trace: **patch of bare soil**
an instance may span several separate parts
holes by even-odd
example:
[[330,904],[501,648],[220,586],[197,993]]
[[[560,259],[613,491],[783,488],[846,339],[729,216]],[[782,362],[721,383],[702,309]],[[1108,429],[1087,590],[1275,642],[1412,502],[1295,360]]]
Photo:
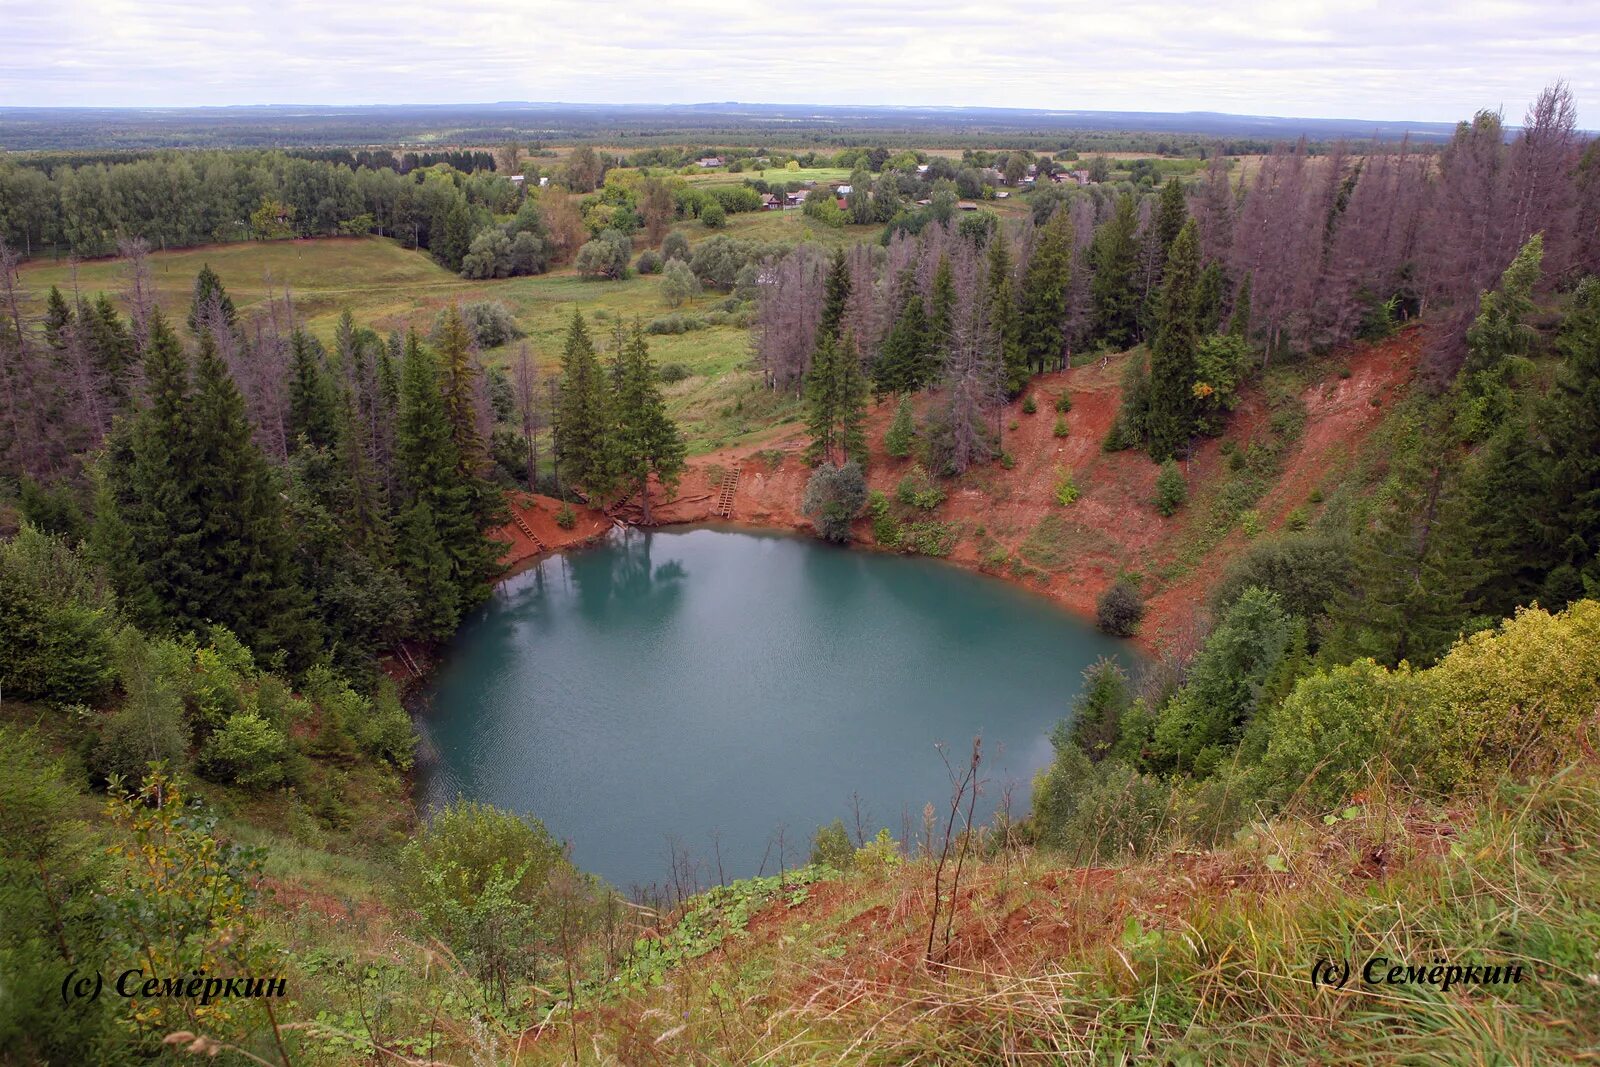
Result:
[[[1161,587],[1149,580],[1178,557],[1198,510],[1195,506],[1163,518],[1152,504],[1158,467],[1142,451],[1102,452],[1101,445],[1118,411],[1123,357],[1035,378],[1029,388],[1037,411],[1024,415],[1022,398],[1007,405],[996,422],[1012,466],[991,462],[945,484],[947,499],[927,518],[957,525],[960,534],[949,561],[1023,585],[1090,619],[1098,597],[1123,572],[1144,574],[1150,601],[1139,643],[1149,651],[1182,639],[1194,629],[1209,589],[1247,540],[1235,531],[1178,580]],[[1315,383],[1303,395],[1307,417],[1299,442],[1285,460],[1283,473],[1257,508],[1267,529],[1277,529],[1327,475],[1356,455],[1416,366],[1421,338],[1414,330],[1379,344],[1351,346],[1346,376]],[[798,532],[812,529],[800,506],[811,468],[804,462],[805,431],[796,424],[778,428],[760,445],[745,445],[694,458],[674,491],[652,483],[652,525],[717,522]],[[604,533],[615,515],[620,521],[641,522],[638,496],[606,514],[582,510],[577,528],[563,532],[552,522],[556,501],[521,494],[521,513],[549,549],[584,543]],[[869,487],[891,493],[914,461],[887,456],[881,445],[895,406],[889,399],[868,409]],[[1205,440],[1184,467],[1192,500],[1220,481],[1225,460],[1219,440]],[[1264,431],[1267,407],[1259,391],[1246,391],[1226,436],[1241,443]],[[537,555],[514,524],[501,531],[511,562]],[[720,513],[724,479],[738,470],[730,515]],[[1064,392],[1070,396],[1064,436],[1056,436],[1056,402]],[[1071,505],[1057,503],[1057,487],[1070,477],[1080,493]],[[872,546],[871,523],[863,517],[854,528],[858,543]]]

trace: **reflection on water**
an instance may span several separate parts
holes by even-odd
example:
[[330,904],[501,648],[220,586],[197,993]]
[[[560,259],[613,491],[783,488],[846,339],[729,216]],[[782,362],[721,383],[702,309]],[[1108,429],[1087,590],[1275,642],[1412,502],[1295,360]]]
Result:
[[942,799],[948,785],[935,743],[962,754],[976,733],[984,737],[987,810],[1010,788],[1020,809],[1029,777],[1049,759],[1048,733],[1075,695],[1083,668],[1101,655],[1129,655],[1129,649],[1021,590],[935,562],[845,550],[800,538],[697,529],[619,534],[602,546],[553,557],[509,582],[460,632],[434,683],[425,727],[436,758],[423,772],[423,795],[435,805],[458,793],[536,815],[572,845],[577,863],[623,886],[663,880],[686,853],[701,864],[702,880],[746,875],[803,862],[815,826],[839,817],[854,821],[849,799],[856,794],[872,829],[886,825],[899,837],[920,826],[922,806]]

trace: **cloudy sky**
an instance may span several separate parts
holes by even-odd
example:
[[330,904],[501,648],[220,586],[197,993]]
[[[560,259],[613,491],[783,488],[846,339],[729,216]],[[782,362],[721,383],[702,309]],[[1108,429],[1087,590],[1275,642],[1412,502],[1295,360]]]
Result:
[[178,4],[156,0],[0,0],[0,105],[213,105],[267,103],[460,103],[514,100],[621,103],[747,102],[954,105],[1158,111],[1208,110],[1273,115],[1450,121],[1481,107],[1503,108],[1513,122],[1541,87],[1560,76],[1571,81],[1585,127],[1600,126],[1600,6],[1593,0],[1384,0],[1170,3],[1059,0],[861,0],[567,0],[395,0],[377,5],[340,0],[214,0]]

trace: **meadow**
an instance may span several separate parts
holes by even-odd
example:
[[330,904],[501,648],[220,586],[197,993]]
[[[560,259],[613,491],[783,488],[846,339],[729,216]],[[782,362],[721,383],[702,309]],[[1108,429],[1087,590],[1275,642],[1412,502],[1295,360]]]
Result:
[[[150,275],[158,304],[180,321],[187,313],[196,274],[209,263],[241,312],[265,311],[269,301],[291,299],[295,320],[327,343],[347,307],[358,322],[383,332],[413,328],[426,332],[440,311],[452,303],[497,300],[509,306],[526,337],[483,353],[487,366],[508,366],[525,342],[543,372],[555,370],[574,310],[582,312],[603,348],[615,323],[645,322],[674,312],[701,318],[725,297],[710,291],[674,309],[661,297],[659,276],[633,276],[623,281],[590,280],[568,270],[535,276],[477,281],[452,275],[426,255],[388,239],[369,237],[227,244],[150,255]],[[775,421],[786,422],[793,400],[772,395],[749,368],[749,332],[743,327],[722,324],[680,334],[651,335],[651,351],[658,365],[680,364],[689,374],[666,387],[671,412],[680,422],[694,453],[761,439]],[[23,285],[39,301],[52,285],[90,297],[102,291],[120,298],[128,269],[120,258],[75,263],[36,261],[22,268]],[[727,233],[770,241],[810,240],[816,230],[828,245],[856,238],[847,232],[812,226],[796,212],[738,216]],[[703,240],[713,232],[697,224],[684,228],[691,241]]]

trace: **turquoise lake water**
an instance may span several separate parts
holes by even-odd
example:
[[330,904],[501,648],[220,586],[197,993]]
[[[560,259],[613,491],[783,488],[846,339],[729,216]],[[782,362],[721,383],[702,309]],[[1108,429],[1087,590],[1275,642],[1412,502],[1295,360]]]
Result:
[[813,830],[838,816],[853,826],[851,794],[858,793],[870,832],[887,825],[897,838],[921,828],[924,803],[948,804],[949,778],[936,746],[943,742],[953,762],[966,762],[974,735],[984,739],[982,816],[990,815],[1010,787],[1013,811],[1025,811],[1030,777],[1049,760],[1048,732],[1068,711],[1085,667],[1103,655],[1134,665],[1134,650],[1025,590],[939,562],[842,548],[799,537],[710,528],[616,534],[604,545],[553,556],[507,582],[455,637],[427,695],[422,719],[427,740],[419,790],[429,807],[462,795],[537,816],[570,845],[576,863],[622,888],[669,881],[672,853],[694,857],[701,885],[717,881],[717,856],[727,879],[771,872],[783,865],[803,864]]

